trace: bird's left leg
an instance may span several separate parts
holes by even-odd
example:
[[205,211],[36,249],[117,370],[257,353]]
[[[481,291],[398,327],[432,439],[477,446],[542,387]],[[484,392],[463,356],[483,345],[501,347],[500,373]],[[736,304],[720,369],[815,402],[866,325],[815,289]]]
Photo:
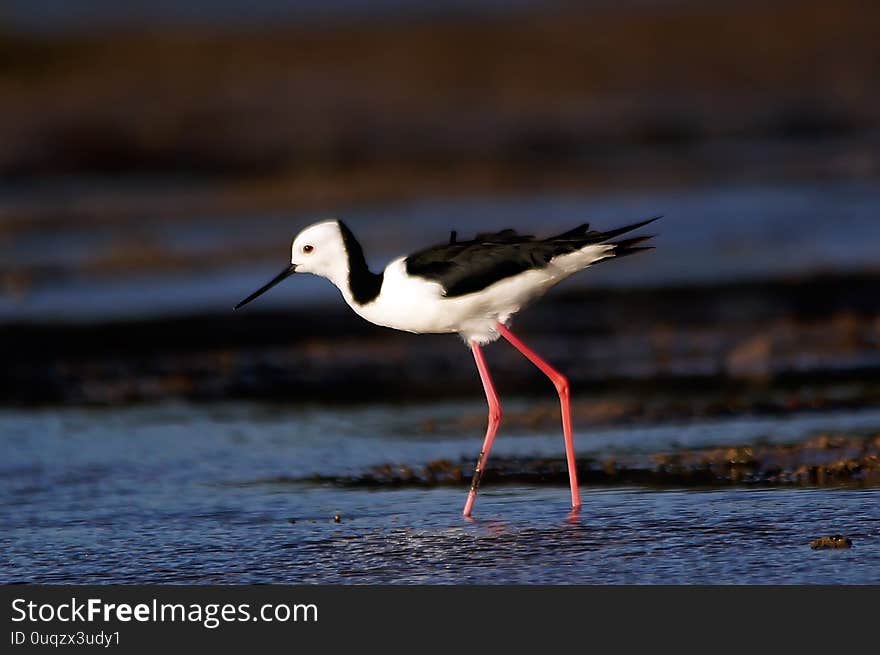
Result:
[[568,470],[570,482],[572,509],[579,509],[581,504],[577,476],[573,437],[570,402],[569,383],[566,377],[554,368],[509,331],[503,324],[498,323],[497,328],[502,336],[516,348],[549,378],[553,383],[558,393],[560,400]]
[[476,342],[472,342],[471,346],[484,389],[489,407],[488,425],[482,449],[478,458],[467,499],[463,512],[464,517],[470,516],[489,453],[502,418],[501,406],[481,348]]

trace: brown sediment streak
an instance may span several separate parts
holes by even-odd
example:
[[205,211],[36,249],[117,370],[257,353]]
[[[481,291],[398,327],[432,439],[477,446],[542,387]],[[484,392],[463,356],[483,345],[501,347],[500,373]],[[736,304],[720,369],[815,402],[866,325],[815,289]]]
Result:
[[483,472],[481,465],[483,461],[484,457],[484,451],[481,451],[478,457],[473,476],[471,482],[470,487],[471,491],[476,491],[479,487],[481,480]]
[[[679,487],[764,486],[839,486],[880,487],[880,434],[868,435],[826,435],[795,444],[768,444],[676,450],[626,457],[592,457],[577,460],[577,471],[584,484],[596,486],[631,485]],[[464,473],[468,465],[465,461],[436,460],[416,468],[388,464],[371,468],[356,476],[316,476],[302,481],[328,482],[351,487],[412,486],[459,486],[467,483]],[[484,476],[494,484],[567,485],[569,481],[566,457],[502,458],[494,458],[491,466],[476,467],[469,487],[476,491]]]

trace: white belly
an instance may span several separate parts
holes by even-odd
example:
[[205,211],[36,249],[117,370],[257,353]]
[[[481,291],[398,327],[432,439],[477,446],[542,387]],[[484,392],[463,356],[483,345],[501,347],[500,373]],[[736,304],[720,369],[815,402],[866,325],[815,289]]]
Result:
[[386,267],[381,292],[373,302],[360,305],[345,297],[356,313],[372,323],[390,328],[417,333],[458,333],[467,341],[475,341],[483,345],[498,338],[497,323],[506,323],[518,311],[562,280],[603,257],[611,247],[602,244],[553,259],[545,268],[529,271],[501,280],[478,292],[452,298],[444,296],[441,284],[421,278],[407,276],[403,257],[393,261]]

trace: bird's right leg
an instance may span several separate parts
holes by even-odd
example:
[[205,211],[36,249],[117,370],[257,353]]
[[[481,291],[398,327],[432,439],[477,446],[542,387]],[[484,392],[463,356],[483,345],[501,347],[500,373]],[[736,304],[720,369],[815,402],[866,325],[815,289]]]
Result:
[[477,492],[493,442],[502,418],[501,406],[481,348],[476,342],[472,342],[471,346],[487,399],[489,409],[487,430],[482,449],[478,458],[464,510],[463,515],[468,518],[471,514]]
[[575,455],[572,428],[569,384],[568,379],[527,346],[506,327],[502,323],[498,323],[497,328],[501,335],[516,348],[552,381],[557,391],[561,405],[563,429],[571,493],[571,501],[573,510],[578,510],[581,505],[577,476],[577,464]]

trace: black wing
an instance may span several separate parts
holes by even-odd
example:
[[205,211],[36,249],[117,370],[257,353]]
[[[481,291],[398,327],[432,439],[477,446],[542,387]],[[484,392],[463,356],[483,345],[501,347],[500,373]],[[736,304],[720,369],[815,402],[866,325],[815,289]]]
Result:
[[[562,234],[545,239],[537,239],[530,235],[521,235],[510,229],[494,233],[484,233],[469,241],[461,241],[451,238],[449,243],[434,246],[410,255],[405,261],[406,273],[440,283],[449,297],[460,296],[479,291],[501,280],[531,269],[543,268],[556,256],[574,252],[591,244],[604,243],[615,237],[653,222],[655,218],[606,232],[592,231],[587,223]],[[649,248],[636,246],[648,236],[618,242],[613,257],[630,254]]]

